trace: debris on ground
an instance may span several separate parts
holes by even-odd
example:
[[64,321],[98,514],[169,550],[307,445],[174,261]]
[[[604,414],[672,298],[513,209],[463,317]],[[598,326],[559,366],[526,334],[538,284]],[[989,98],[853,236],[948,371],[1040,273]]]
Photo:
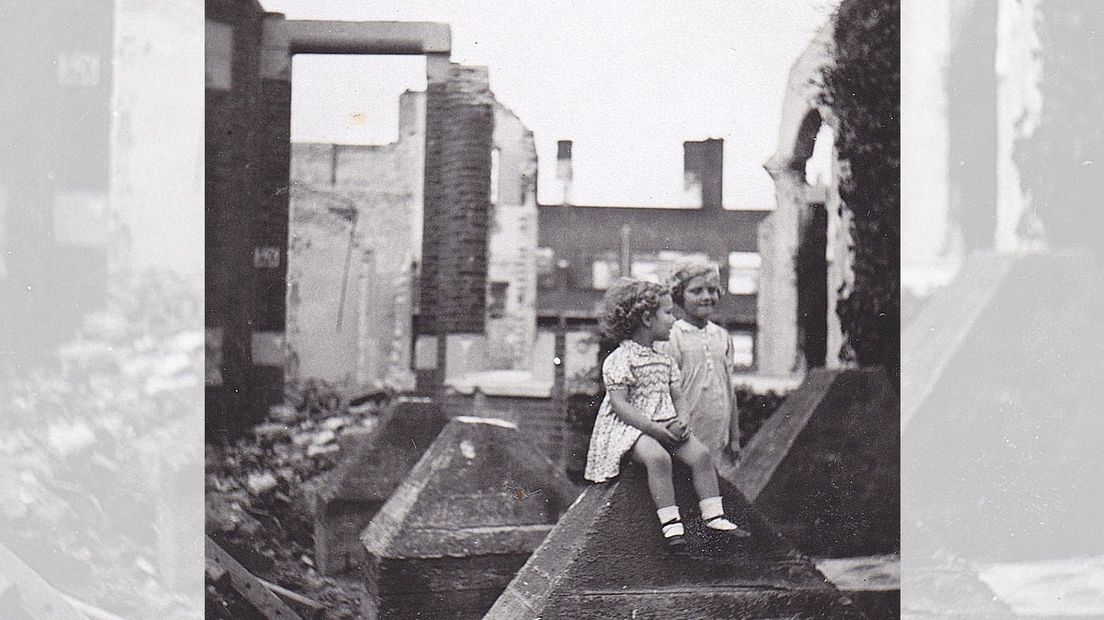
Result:
[[149,273],[117,278],[109,289],[105,308],[86,315],[70,340],[35,360],[0,369],[0,415],[5,425],[0,438],[0,529],[9,551],[71,600],[118,617],[181,620],[201,617],[193,586],[175,580],[163,552],[179,550],[161,504],[165,482],[199,470],[201,457],[197,442],[181,441],[191,430],[198,440],[203,426],[202,388],[204,339],[202,329],[202,284],[166,273]]
[[[321,381],[290,385],[286,403],[271,408],[267,419],[253,428],[249,434],[228,446],[207,445],[206,463],[207,534],[257,578],[293,594],[318,603],[324,609],[318,617],[329,620],[359,618],[366,588],[357,577],[325,577],[315,569],[312,518],[305,504],[304,483],[334,468],[340,457],[340,436],[355,429],[373,429],[391,400],[370,400],[355,408],[344,404],[336,389]],[[209,581],[206,593],[207,618],[249,619],[248,606],[231,590]]]

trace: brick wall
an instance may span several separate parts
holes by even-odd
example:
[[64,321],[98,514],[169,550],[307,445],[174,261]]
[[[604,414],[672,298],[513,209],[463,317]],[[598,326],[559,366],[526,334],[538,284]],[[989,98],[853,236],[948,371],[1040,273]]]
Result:
[[486,68],[452,64],[444,79],[430,79],[427,88],[425,203],[420,305],[423,322],[431,331],[480,333],[484,331],[487,260],[487,245],[492,139],[494,118]]
[[548,458],[560,466],[564,466],[564,416],[553,398],[533,398],[527,397],[450,394],[442,400],[445,412],[450,417],[469,415],[502,419],[516,424],[521,432],[531,443],[539,448]]
[[[293,146],[291,211],[292,217],[289,254],[287,334],[290,356],[289,378],[319,378],[343,385],[349,394],[374,383],[389,381],[406,390],[412,387],[410,343],[411,339],[413,238],[421,201],[420,169],[423,152],[420,133],[410,139],[403,135],[398,143],[382,146],[299,144]],[[347,259],[350,264],[347,276],[342,268]]]

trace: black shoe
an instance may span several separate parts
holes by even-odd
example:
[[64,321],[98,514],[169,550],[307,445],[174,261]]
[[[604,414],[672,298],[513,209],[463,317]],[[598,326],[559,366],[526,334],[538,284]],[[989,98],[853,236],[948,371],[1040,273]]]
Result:
[[[688,544],[685,533],[671,536],[664,536],[664,540],[667,547],[668,551],[676,553],[683,552],[687,549]],[[681,525],[681,519],[677,517],[661,524],[661,530],[673,525]]]

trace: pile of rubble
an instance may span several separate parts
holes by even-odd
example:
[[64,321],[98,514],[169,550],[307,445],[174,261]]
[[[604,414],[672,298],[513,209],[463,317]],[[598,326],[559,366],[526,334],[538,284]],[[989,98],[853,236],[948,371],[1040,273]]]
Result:
[[[388,408],[391,392],[379,389],[346,405],[328,385],[314,383],[290,387],[287,404],[272,408],[267,420],[254,427],[250,435],[229,446],[206,446],[206,527],[208,535],[255,576],[306,599],[306,608],[297,608],[303,616],[331,619],[359,617],[364,585],[353,579],[324,577],[315,567],[312,520],[303,491],[304,483],[335,467],[340,455],[340,436],[353,429],[371,429],[377,425],[380,413]],[[248,618],[234,591],[209,582],[206,597],[207,618]]]
[[[179,619],[199,617],[199,608],[187,579],[195,571],[179,568],[187,551],[173,539],[189,525],[187,513],[177,521],[164,520],[166,509],[160,503],[173,479],[185,479],[202,463],[197,439],[202,436],[203,410],[201,395],[204,338],[201,328],[202,289],[162,273],[113,283],[106,309],[86,317],[74,337],[35,363],[24,364],[0,376],[0,415],[5,425],[0,438],[0,532],[11,555],[51,585],[50,596],[66,600],[68,605],[107,617]],[[33,592],[19,590],[24,599]]]

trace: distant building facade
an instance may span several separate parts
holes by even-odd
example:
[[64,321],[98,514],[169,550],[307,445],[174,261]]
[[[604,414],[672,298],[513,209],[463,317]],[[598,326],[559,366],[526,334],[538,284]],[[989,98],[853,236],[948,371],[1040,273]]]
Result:
[[[756,314],[760,263],[756,232],[759,224],[770,212],[724,209],[722,203],[723,139],[685,142],[684,147],[685,190],[700,201],[698,208],[600,207],[572,204],[539,206],[538,290],[537,311],[540,324],[550,329],[562,321],[573,331],[591,330],[597,325],[598,307],[607,288],[621,276],[665,281],[680,263],[696,259],[718,263],[725,292],[714,320],[733,334],[742,366],[754,367],[753,351],[757,331]],[[565,195],[570,196],[571,143],[562,142],[559,150],[558,175],[566,184]]]

